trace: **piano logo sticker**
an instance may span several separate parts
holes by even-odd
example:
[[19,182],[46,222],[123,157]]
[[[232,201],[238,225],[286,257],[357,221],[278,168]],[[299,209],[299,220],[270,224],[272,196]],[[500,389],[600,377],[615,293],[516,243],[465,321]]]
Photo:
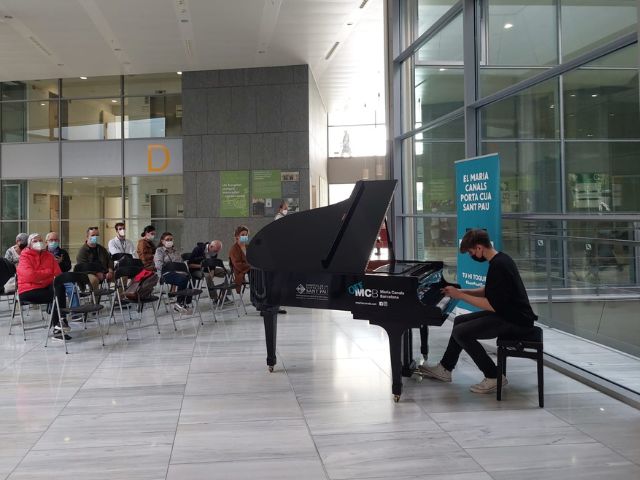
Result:
[[[354,302],[359,305],[365,305],[385,307],[389,307],[389,300],[396,301],[401,299],[405,295],[405,291],[387,290],[381,290],[369,288],[365,288],[362,281],[357,283],[353,284],[348,287],[348,293],[353,296],[362,298],[364,300]],[[373,301],[366,301],[369,299],[373,299]]]
[[302,300],[319,300],[328,301],[329,297],[329,286],[322,284],[304,284],[300,283],[296,288],[296,298]]
[[374,298],[378,298],[379,293],[377,289],[372,289],[364,288],[363,282],[358,282],[348,287],[349,294],[359,297]]

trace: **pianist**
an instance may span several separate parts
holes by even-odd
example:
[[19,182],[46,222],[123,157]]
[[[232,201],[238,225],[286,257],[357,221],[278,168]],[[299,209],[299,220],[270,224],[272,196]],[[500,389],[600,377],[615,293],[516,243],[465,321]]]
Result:
[[[457,316],[447,348],[440,362],[434,366],[420,366],[419,371],[422,375],[445,382],[451,382],[451,373],[457,363],[462,350],[466,351],[484,375],[484,379],[479,383],[471,386],[470,390],[475,393],[490,393],[495,391],[497,386],[497,368],[478,340],[483,339],[490,339],[505,335],[524,335],[531,329],[537,317],[532,311],[526,291],[517,268],[511,257],[494,249],[485,230],[475,229],[467,232],[461,241],[460,252],[469,254],[477,262],[489,262],[485,286],[477,289],[459,289],[447,285],[443,293],[452,298],[459,299],[480,309],[476,312]],[[507,380],[503,376],[503,385],[507,385]]]

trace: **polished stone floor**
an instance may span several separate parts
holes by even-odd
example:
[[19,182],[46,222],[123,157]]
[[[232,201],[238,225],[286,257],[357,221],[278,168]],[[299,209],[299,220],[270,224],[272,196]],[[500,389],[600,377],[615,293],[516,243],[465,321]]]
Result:
[[[112,329],[103,348],[95,328],[84,331],[75,323],[67,356],[59,344],[43,348],[42,331],[29,332],[26,343],[19,334],[7,336],[8,321],[2,317],[0,341],[0,479],[268,479],[437,479],[450,480],[517,479],[640,479],[640,412],[553,371],[545,370],[546,408],[538,408],[534,362],[510,359],[508,385],[501,403],[492,396],[472,394],[467,387],[482,377],[466,356],[455,371],[452,384],[406,379],[401,403],[391,401],[387,340],[382,329],[350,318],[349,313],[292,309],[279,320],[278,366],[273,374],[266,371],[262,319],[249,307],[249,315],[238,318],[230,314],[214,324],[209,312],[204,312],[205,326],[189,320],[180,322],[175,333],[167,313],[161,315],[161,335],[150,329],[131,332],[127,342],[120,328]],[[431,331],[432,361],[437,361],[445,346],[450,329],[449,325]]]

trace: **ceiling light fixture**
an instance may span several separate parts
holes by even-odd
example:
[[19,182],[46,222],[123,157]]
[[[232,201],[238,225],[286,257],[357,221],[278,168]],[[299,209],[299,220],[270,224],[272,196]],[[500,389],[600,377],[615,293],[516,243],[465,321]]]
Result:
[[325,60],[329,60],[329,59],[333,54],[341,42],[337,42],[336,41],[325,57]]
[[439,71],[442,71],[440,72],[445,71],[448,69],[444,68],[440,68]]
[[365,7],[369,0],[363,0],[359,7],[361,9],[363,9]]
[[118,100],[114,99],[112,99],[111,102],[114,103],[118,103]]
[[80,76],[79,78],[83,80],[87,80],[87,77],[85,76]]
[[43,106],[46,106],[46,103],[42,103],[39,105]]
[[182,75],[182,71],[175,72],[178,74],[176,75]]
[[593,99],[594,98],[598,97],[598,94],[593,94],[591,95]]
[[504,29],[508,29],[506,30],[513,28],[513,24],[509,23],[507,23],[504,25]]

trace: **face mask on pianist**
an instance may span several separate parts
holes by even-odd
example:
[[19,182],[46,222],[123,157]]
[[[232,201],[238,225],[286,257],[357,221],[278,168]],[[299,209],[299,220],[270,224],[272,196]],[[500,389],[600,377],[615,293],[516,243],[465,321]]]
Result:
[[249,241],[249,236],[247,235],[242,235],[239,237],[240,243],[248,243]]
[[168,241],[164,241],[164,245],[166,248],[170,248],[173,247],[174,243],[174,242],[170,240]]
[[100,241],[99,240],[100,237],[96,235],[97,236],[90,236],[89,241],[92,244],[96,244]]
[[471,258],[475,261],[480,263],[485,262],[488,260],[484,257],[477,258],[475,255],[471,255]]

